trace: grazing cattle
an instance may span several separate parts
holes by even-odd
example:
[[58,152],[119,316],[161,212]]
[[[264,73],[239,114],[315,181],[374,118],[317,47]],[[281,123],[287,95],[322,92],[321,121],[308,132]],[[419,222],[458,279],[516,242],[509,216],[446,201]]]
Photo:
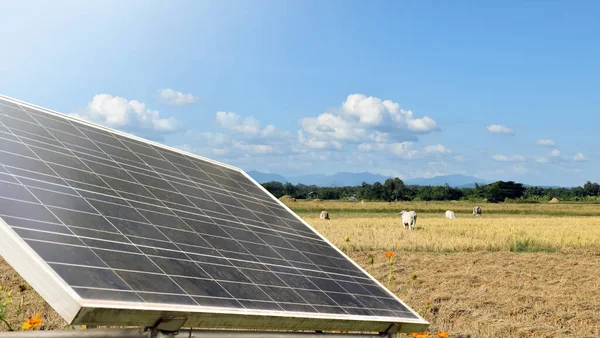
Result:
[[449,219],[455,219],[456,217],[454,212],[450,210],[447,210],[445,214],[446,218]]
[[402,223],[405,229],[414,230],[416,226],[417,216],[417,215],[415,211],[406,211],[404,210],[399,213],[400,217],[401,215]]
[[325,220],[330,220],[329,215],[327,211],[322,211],[320,214],[320,219]]
[[481,214],[482,212],[480,207],[479,206],[475,206],[473,209],[473,215],[476,216],[481,216]]

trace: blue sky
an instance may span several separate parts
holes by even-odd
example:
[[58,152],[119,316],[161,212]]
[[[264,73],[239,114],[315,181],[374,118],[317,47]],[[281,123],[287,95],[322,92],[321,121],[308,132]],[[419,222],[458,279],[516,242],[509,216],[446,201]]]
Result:
[[5,4],[0,29],[4,33],[0,59],[0,93],[146,137],[240,167],[287,175],[364,171],[409,178],[461,173],[490,180],[503,179],[543,185],[581,185],[587,180],[600,181],[598,128],[600,124],[600,23],[597,19],[600,2],[508,1],[476,6],[473,2],[411,1],[182,1],[62,1],[58,2],[24,1]]

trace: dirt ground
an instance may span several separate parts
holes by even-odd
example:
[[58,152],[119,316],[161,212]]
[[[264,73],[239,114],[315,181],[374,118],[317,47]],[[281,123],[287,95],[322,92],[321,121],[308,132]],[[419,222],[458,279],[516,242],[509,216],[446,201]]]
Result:
[[[575,250],[553,253],[513,253],[507,252],[443,253],[416,253],[406,252],[395,254],[390,288],[412,308],[422,313],[431,324],[430,331],[433,338],[436,331],[447,331],[451,337],[600,337],[600,250]],[[46,329],[64,329],[66,324],[20,277],[4,260],[0,259],[0,284],[4,290],[12,290],[14,303],[9,310],[9,320],[18,324],[37,311],[43,315]],[[368,252],[350,252],[351,257],[364,267],[379,280],[387,285],[389,266],[383,252],[371,252],[375,258],[374,266],[369,265]],[[19,315],[16,310],[22,298],[23,310]],[[7,329],[0,323],[0,332]]]

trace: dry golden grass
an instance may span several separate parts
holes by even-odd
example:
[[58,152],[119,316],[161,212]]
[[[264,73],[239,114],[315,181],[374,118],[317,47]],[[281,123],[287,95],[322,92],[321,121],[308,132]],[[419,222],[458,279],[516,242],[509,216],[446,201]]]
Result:
[[320,220],[317,213],[302,213],[303,218],[337,246],[345,248],[344,236],[349,235],[351,250],[365,251],[378,250],[448,252],[499,251],[552,251],[570,248],[589,248],[600,247],[600,217],[559,217],[502,215],[476,217],[458,214],[456,219],[446,219],[443,214],[417,214],[417,229],[413,231],[404,230],[401,224],[399,215],[392,213],[388,215],[361,213],[338,213],[330,211],[331,220]]
[[[433,338],[438,331],[447,331],[450,337],[492,338],[560,337],[600,337],[600,254],[600,250],[569,250],[559,253],[526,253],[494,252],[456,253],[449,254],[404,252],[396,254],[390,289],[415,310],[420,312],[431,324],[428,331]],[[384,252],[372,252],[376,258],[374,266],[369,266],[367,252],[354,252],[349,255],[383,283],[387,285],[388,267]]]

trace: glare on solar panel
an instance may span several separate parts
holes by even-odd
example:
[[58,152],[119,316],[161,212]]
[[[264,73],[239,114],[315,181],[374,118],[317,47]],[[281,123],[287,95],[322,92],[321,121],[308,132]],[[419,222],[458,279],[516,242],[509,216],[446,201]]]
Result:
[[66,321],[75,325],[150,326],[163,316],[185,316],[187,327],[292,330],[343,330],[381,332],[418,331],[427,327],[428,323],[240,169],[6,97],[0,95],[0,253]]

